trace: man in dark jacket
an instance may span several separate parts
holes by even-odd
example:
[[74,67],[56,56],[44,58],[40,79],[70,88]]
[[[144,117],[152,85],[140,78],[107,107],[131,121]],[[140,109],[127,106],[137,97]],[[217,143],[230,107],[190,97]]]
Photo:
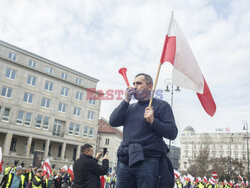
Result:
[[[172,140],[176,138],[178,132],[172,110],[169,104],[165,101],[154,98],[152,102],[152,108],[148,107],[153,83],[151,76],[143,73],[137,74],[134,79],[133,86],[128,88],[125,93],[125,99],[120,104],[112,113],[109,120],[110,125],[116,127],[123,126],[123,140],[117,152],[118,162],[116,173],[117,173],[117,177],[116,188],[139,188],[174,187],[174,174],[171,162],[167,156],[168,149],[162,137]],[[137,103],[129,104],[133,95],[138,101]]]
[[107,151],[103,158],[102,165],[98,165],[98,161],[101,156],[101,152],[97,153],[96,158],[93,158],[93,148],[90,144],[85,144],[82,148],[82,153],[79,159],[76,160],[73,167],[74,177],[74,182],[72,186],[72,188],[99,188],[101,187],[100,176],[107,174],[109,166],[108,156]]

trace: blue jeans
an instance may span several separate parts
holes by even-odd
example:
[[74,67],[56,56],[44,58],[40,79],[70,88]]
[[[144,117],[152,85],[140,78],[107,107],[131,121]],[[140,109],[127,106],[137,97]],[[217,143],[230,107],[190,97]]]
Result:
[[159,160],[159,158],[146,158],[144,162],[139,163],[132,167],[131,168],[121,162],[118,161],[117,170],[116,169],[117,178],[116,187],[119,188],[155,188],[156,182],[158,178]]

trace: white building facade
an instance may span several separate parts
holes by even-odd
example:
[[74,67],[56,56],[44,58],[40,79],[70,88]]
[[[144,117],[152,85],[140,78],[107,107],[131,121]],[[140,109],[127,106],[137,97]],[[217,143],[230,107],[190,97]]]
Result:
[[0,41],[0,102],[0,145],[3,149],[3,161],[11,163],[15,160],[23,161],[27,164],[32,163],[35,151],[39,151],[43,155],[43,159],[49,158],[52,164],[59,168],[66,163],[72,164],[74,160],[80,156],[81,146],[87,143],[91,144],[95,147],[96,141],[100,108],[100,100],[89,100],[86,98],[89,88],[95,88],[98,80],[94,78],[49,60],[27,51],[4,42]]
[[180,171],[186,171],[199,154],[202,149],[208,148],[209,152],[209,157],[212,158],[230,157],[239,161],[244,165],[247,166],[247,148],[246,133],[233,133],[229,132],[207,133],[196,133],[192,127],[190,125],[184,129],[180,139],[181,143],[181,150],[180,167]]

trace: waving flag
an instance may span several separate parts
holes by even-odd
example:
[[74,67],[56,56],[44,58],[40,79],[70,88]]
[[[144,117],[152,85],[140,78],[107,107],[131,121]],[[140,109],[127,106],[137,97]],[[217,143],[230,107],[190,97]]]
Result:
[[172,80],[174,84],[182,87],[196,92],[201,104],[206,112],[211,116],[213,116],[216,110],[216,105],[214,101],[211,93],[204,77],[197,62],[187,41],[184,34],[174,18],[173,13],[172,15],[167,33],[166,35],[163,49],[160,62],[163,63],[167,61],[173,65]]
[[71,176],[71,181],[75,180],[74,179],[73,172],[73,166],[71,164],[67,171],[67,174],[68,172]]
[[179,172],[176,170],[174,170],[174,172],[175,178],[179,178],[180,176],[180,172]]
[[49,159],[46,159],[44,163],[42,163],[42,166],[44,177],[46,174],[48,179],[52,173],[52,168],[51,170]]
[[238,180],[239,178],[242,182],[243,180],[243,179],[241,175],[239,173]]
[[69,166],[65,165],[61,168],[61,172],[65,172],[64,171],[66,172],[68,169],[68,167]]

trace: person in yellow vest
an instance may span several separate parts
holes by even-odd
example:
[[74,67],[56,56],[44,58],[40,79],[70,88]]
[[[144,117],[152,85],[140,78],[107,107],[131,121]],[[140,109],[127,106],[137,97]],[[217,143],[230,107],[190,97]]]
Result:
[[178,178],[176,182],[178,188],[183,188],[183,185],[179,178]]
[[34,175],[33,168],[32,164],[30,165],[28,170],[26,170],[25,174],[26,178],[25,181],[27,182],[28,186],[28,188],[31,188],[32,186],[32,182]]
[[32,184],[32,188],[47,188],[48,184],[48,181],[45,180],[48,178],[44,177],[43,176],[43,172],[41,168],[39,168],[36,173],[36,174],[33,179]]
[[19,167],[16,167],[15,172],[11,173],[8,175],[8,179],[6,184],[6,188],[24,188],[26,187],[25,182],[25,175],[23,175],[23,170],[21,166],[17,166]]
[[6,177],[7,179],[9,172],[10,174],[11,166],[10,168],[9,163],[6,163],[6,165],[4,171],[3,177],[1,181],[0,186],[2,186],[5,181],[6,183]]
[[105,188],[110,188],[111,179],[111,175],[109,173],[106,177],[106,181]]

